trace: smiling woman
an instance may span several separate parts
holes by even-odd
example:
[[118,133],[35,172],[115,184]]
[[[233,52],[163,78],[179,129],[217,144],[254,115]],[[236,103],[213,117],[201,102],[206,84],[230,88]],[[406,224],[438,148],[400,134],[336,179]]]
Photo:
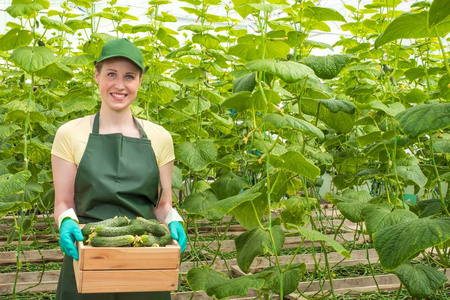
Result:
[[[0,50],[0,216],[7,215],[15,219],[7,241],[26,236],[33,230],[33,213],[48,212],[61,220],[61,246],[66,254],[58,296],[77,300],[70,289],[70,257],[78,258],[71,242],[78,237],[76,219],[83,223],[118,215],[155,217],[161,222],[179,219],[170,212],[172,200],[184,217],[192,237],[184,261],[200,261],[198,269],[191,264],[186,277],[192,293],[203,291],[211,298],[228,298],[256,291],[261,300],[296,293],[307,265],[295,263],[296,257],[281,258],[281,250],[292,245],[299,254],[307,243],[320,246],[329,259],[347,255],[360,239],[366,241],[369,234],[383,269],[395,273],[414,298],[436,295],[447,278],[438,269],[450,269],[450,189],[450,71],[449,56],[450,8],[448,0],[421,1],[417,0],[279,0],[275,1],[163,0],[65,0],[0,0]],[[240,270],[252,273],[233,279],[230,267],[225,275],[211,268],[229,245],[234,244],[235,260]],[[328,278],[333,298],[333,264],[316,261],[317,278]],[[329,226],[320,202],[332,202],[341,219]],[[228,241],[227,229],[216,228],[216,224],[229,224],[230,231],[237,222],[240,228],[234,241]],[[176,220],[168,225],[182,244],[183,226]],[[269,263],[262,273],[254,273],[252,265],[264,257]],[[197,224],[208,221],[207,246]],[[406,194],[421,195],[415,203],[406,200]],[[20,267],[22,245],[14,255]],[[344,244],[349,230],[355,240]],[[423,257],[428,264],[416,264],[416,259]],[[321,297],[330,297],[329,292],[322,290]]]
[[[83,240],[77,222],[86,223],[121,216],[130,218],[143,217],[147,219],[156,219],[167,224],[174,239],[178,240],[183,251],[186,244],[186,237],[180,216],[172,209],[171,184],[174,157],[172,141],[168,132],[161,127],[148,121],[138,120],[132,115],[130,106],[135,99],[142,80],[142,74],[144,70],[142,55],[139,49],[126,39],[117,39],[106,43],[100,55],[95,73],[95,80],[98,84],[102,102],[99,114],[71,121],[60,128],[56,135],[52,151],[52,164],[55,189],[55,218],[60,229],[60,245],[65,255],[58,286],[56,299],[97,299],[98,294],[94,296],[77,293],[72,259],[78,260],[79,256],[73,242]],[[152,293],[110,293],[101,295],[103,299],[170,299],[170,291]],[[80,132],[79,128],[84,128],[84,133]],[[79,161],[73,157],[81,157]]]

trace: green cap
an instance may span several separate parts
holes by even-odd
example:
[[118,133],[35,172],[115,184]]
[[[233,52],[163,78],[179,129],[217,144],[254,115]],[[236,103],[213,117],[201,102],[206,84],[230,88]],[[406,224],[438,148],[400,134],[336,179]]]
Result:
[[128,59],[135,63],[144,73],[145,67],[144,69],[143,56],[141,50],[135,46],[132,42],[125,38],[121,38],[109,41],[103,46],[101,53],[96,63],[96,64],[104,60],[115,57],[123,57]]

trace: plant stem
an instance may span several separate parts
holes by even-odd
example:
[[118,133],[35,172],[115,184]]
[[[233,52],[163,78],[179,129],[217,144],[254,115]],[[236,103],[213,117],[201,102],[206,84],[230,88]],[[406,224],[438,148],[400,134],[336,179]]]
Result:
[[330,287],[330,291],[333,296],[334,299],[336,299],[336,296],[334,292],[333,279],[331,272],[330,263],[329,265],[328,255],[326,250],[325,243],[322,241],[320,241],[321,246],[323,250],[323,253],[325,261],[325,265],[329,280]]
[[450,216],[450,214],[447,208],[444,197],[442,192],[442,188],[441,181],[438,169],[437,168],[433,147],[433,139],[431,135],[430,137],[430,144],[431,158],[433,166],[437,180],[438,186],[439,198],[442,204],[444,210],[447,216]]
[[401,282],[397,291],[396,299],[394,300],[398,300],[402,290],[402,284]]

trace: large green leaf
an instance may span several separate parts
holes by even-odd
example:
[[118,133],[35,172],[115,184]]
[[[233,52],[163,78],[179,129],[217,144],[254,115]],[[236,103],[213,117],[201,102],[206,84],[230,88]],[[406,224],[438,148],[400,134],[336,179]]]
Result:
[[15,211],[16,205],[18,203],[14,202],[5,202],[7,203],[0,202],[0,214],[6,214],[12,211]]
[[257,10],[247,4],[254,3],[259,3],[262,1],[260,0],[232,0],[232,2],[234,6],[234,10],[244,19],[251,13],[255,12]]
[[62,109],[64,114],[66,115],[73,112],[84,111],[89,111],[93,109],[97,105],[97,101],[92,97],[89,97],[77,96],[65,102],[60,102],[59,105],[60,105]]
[[93,55],[85,54],[83,55],[79,55],[68,57],[62,60],[62,63],[66,65],[81,66],[83,66],[91,64],[95,61],[95,57]]
[[54,29],[59,31],[63,31],[70,34],[73,34],[74,32],[70,27],[59,21],[55,20],[53,20],[44,16],[43,15],[40,19],[40,20],[43,25],[45,29]]
[[335,77],[340,73],[347,63],[352,57],[351,55],[341,54],[335,54],[337,55],[319,56],[314,56],[312,55],[305,58],[301,61],[304,63],[312,69],[313,69],[315,73],[319,78],[326,79],[331,79]]
[[176,144],[174,148],[177,159],[178,159],[194,171],[200,171],[207,167],[208,164],[212,162],[216,159],[218,154],[213,141],[211,140],[199,140],[193,143],[189,142],[181,144]]
[[29,73],[33,73],[56,61],[54,54],[52,50],[46,47],[30,47],[26,46],[17,49],[12,53],[10,59],[25,71]]
[[12,134],[21,129],[21,127],[15,124],[0,124],[0,140],[2,140],[11,136]]
[[291,229],[289,224],[293,224],[299,226],[304,226],[309,220],[310,212],[313,205],[311,198],[301,197],[296,195],[291,197],[285,201],[285,208],[281,212],[281,218],[284,224],[287,229]]
[[345,190],[344,190],[341,196],[330,192],[327,192],[325,195],[326,200],[330,202],[335,205],[339,204],[337,203],[353,200],[357,200],[362,202],[366,202],[370,201],[372,197],[366,190],[356,191],[352,189],[347,189]]
[[389,104],[384,104],[383,102],[376,100],[378,101],[373,101],[369,103],[370,107],[374,108],[375,109],[383,111],[389,115],[394,117],[400,113],[401,112],[405,110],[405,107],[400,102],[396,102]]
[[236,208],[242,204],[246,202],[252,201],[260,196],[260,193],[252,193],[246,191],[246,192],[221,200],[216,203],[212,205],[205,211],[205,215],[207,219],[212,219],[220,213],[224,214],[230,214]]
[[450,74],[446,73],[441,78],[438,83],[438,88],[440,92],[440,94],[443,99],[450,100],[450,87],[449,89],[450,81]]
[[380,204],[373,204],[369,205],[363,210],[363,214],[365,219],[365,224],[370,237],[376,232],[384,229],[407,221],[414,220],[418,218],[415,214],[405,209],[399,209],[393,210],[393,205],[389,203],[382,203]]
[[290,61],[279,61],[267,59],[261,59],[257,60],[253,60],[246,64],[246,68],[251,71],[255,71],[266,72],[277,76],[287,83],[293,83],[298,81],[304,78],[311,77],[315,77],[314,71],[307,66],[296,62]]
[[391,41],[399,39],[415,39],[431,37],[437,37],[436,30],[437,30],[440,36],[444,36],[450,32],[450,21],[445,21],[440,24],[434,29],[428,29],[428,12],[424,11],[420,13],[414,13],[408,12],[399,16],[390,23],[386,29],[375,41],[375,47],[379,47]]
[[250,202],[245,202],[234,209],[232,213],[236,219],[245,229],[250,230],[259,226],[262,218],[265,214],[268,206],[268,198],[270,195],[270,201],[279,202],[282,197],[286,192],[287,187],[286,185],[287,181],[286,172],[282,170],[269,176],[270,183],[270,191],[268,191],[268,178],[263,179],[243,193],[259,193],[261,194]]
[[246,61],[251,61],[259,58],[256,46],[255,44],[251,43],[240,43],[230,47],[228,50],[228,54],[231,55],[238,57]]
[[409,166],[397,166],[396,171],[397,169],[397,174],[407,180],[411,181],[421,187],[425,186],[427,182],[427,178],[423,173],[421,169],[418,165],[413,165]]
[[314,181],[320,174],[320,169],[311,162],[306,158],[299,152],[295,151],[289,151],[282,155],[278,156],[272,155],[273,160],[271,161],[274,167],[281,168],[286,170],[306,177]]
[[[450,153],[450,140],[448,139],[437,139],[433,144],[433,149],[435,152],[436,153]],[[1,137],[1,133],[0,135]]]
[[256,86],[255,73],[251,73],[246,75],[245,75],[234,80],[233,83],[233,93],[239,93],[237,92],[247,91],[252,92]]
[[318,116],[320,120],[332,128],[340,132],[345,133],[351,131],[353,128],[354,121],[355,105],[350,102],[342,100],[330,99],[317,99],[303,98],[301,105],[301,111],[306,114],[314,116]]
[[210,25],[193,24],[189,24],[187,25],[183,25],[179,27],[178,27],[177,31],[185,30],[189,30],[195,33],[201,33],[207,31],[213,30],[214,28],[214,27]]
[[[425,200],[420,200],[417,204],[419,208],[420,212],[420,218],[432,216],[440,213],[444,211],[444,206],[441,200],[442,199],[429,199]],[[450,205],[450,199],[447,198],[445,203],[448,208]]]
[[268,114],[263,118],[262,123],[269,123],[275,126],[276,129],[280,129],[297,130],[303,133],[308,135],[315,136],[320,140],[324,140],[324,135],[322,131],[310,123],[304,120],[286,114],[282,114],[284,115],[272,113],[274,114]]
[[419,299],[423,299],[432,296],[438,288],[444,284],[448,280],[446,275],[431,267],[427,265],[421,264],[413,264],[409,263],[405,263],[395,270],[394,272],[399,278],[402,283],[407,289],[410,295],[415,298]]
[[[193,193],[186,197],[183,203],[185,210],[187,214],[197,216],[206,217],[206,212],[210,207],[218,202],[217,196],[210,190],[208,190],[201,192],[197,193]],[[221,220],[224,216],[224,212],[214,211],[210,211],[207,215],[210,221],[216,221]]]
[[286,8],[290,6],[287,5],[281,4],[260,3],[255,4],[253,3],[247,4],[259,11],[265,12],[270,14],[271,13],[276,10],[281,10]]
[[421,251],[448,241],[450,238],[450,217],[434,218],[422,218],[405,222],[376,232],[373,235],[374,246],[379,255],[381,264],[386,271],[393,271],[405,262],[405,261],[414,257]]
[[363,202],[355,199],[347,199],[344,201],[340,202],[336,205],[339,210],[344,217],[355,223],[364,221],[364,216],[362,212],[369,205],[367,202]]
[[207,294],[215,299],[227,299],[232,296],[247,296],[249,289],[254,289],[259,290],[264,284],[264,280],[258,278],[253,276],[242,276],[240,277],[234,278],[227,281],[211,287],[207,288]]
[[447,0],[434,0],[431,5],[429,12],[428,21],[428,26],[430,29],[435,26],[442,22],[450,16],[450,2]]
[[29,158],[33,162],[41,164],[46,162],[50,156],[51,152],[51,148],[46,144],[42,143],[38,138],[33,138],[30,142],[28,146]]
[[55,80],[62,81],[66,81],[71,79],[74,75],[73,71],[65,65],[59,62],[54,62],[35,72],[37,76],[43,77],[47,77]]
[[265,279],[264,287],[262,289],[265,291],[272,291],[277,294],[280,294],[280,275],[282,280],[283,290],[283,295],[288,295],[292,293],[297,289],[300,282],[306,270],[306,266],[304,263],[294,264],[288,266],[281,266],[281,275],[277,266],[270,267],[259,273],[251,276]]
[[281,250],[285,240],[285,235],[283,229],[278,225],[274,225],[271,229],[275,245],[272,244],[272,239],[269,232],[258,227],[250,231],[245,232],[236,238],[235,242],[237,253],[237,262],[240,268],[243,272],[248,273],[250,267],[255,257],[262,255],[279,253]]
[[213,269],[207,266],[203,266],[201,267],[195,267],[188,270],[187,276],[187,280],[190,286],[193,291],[202,291],[202,290],[206,292],[209,288],[223,283],[229,282],[229,278],[221,272]]
[[0,38],[0,51],[6,51],[14,49],[17,49],[18,47],[25,46],[29,45],[32,40],[33,40],[33,36],[31,32],[27,30],[22,30],[18,28],[13,28]]
[[23,191],[25,187],[27,181],[31,174],[27,169],[26,171],[22,171],[15,174],[7,178],[2,177],[0,181],[0,196],[4,196],[13,194],[20,191]]
[[212,190],[214,191],[217,196],[219,200],[227,198],[236,195],[245,188],[249,186],[249,182],[245,178],[238,176],[231,172],[230,172],[221,176],[214,181],[211,185]]
[[405,110],[397,115],[395,118],[398,122],[401,128],[408,136],[415,137],[421,134],[440,129],[450,126],[450,103],[433,103],[431,104],[420,105]]
[[264,90],[264,98],[262,95],[261,91],[258,90],[252,94],[248,91],[244,91],[233,94],[224,100],[222,104],[223,108],[230,108],[235,110],[239,112],[247,110],[251,110],[264,111],[268,105],[267,101],[274,104],[280,100],[277,94],[270,90]]
[[40,11],[45,8],[40,4],[38,3],[30,3],[26,4],[16,4],[9,6],[6,10],[6,11],[11,17],[16,18],[22,16],[30,16],[34,15]]
[[83,20],[78,20],[72,19],[74,20],[69,20],[63,24],[65,25],[71,29],[74,32],[78,30],[84,29],[91,28],[91,24]]
[[335,250],[342,255],[347,258],[351,257],[350,253],[340,244],[336,241],[329,237],[315,230],[310,229],[292,224],[292,227],[296,229],[299,233],[300,235],[304,236],[309,240],[314,242],[317,241],[322,241],[326,242]]
[[346,22],[345,18],[337,11],[333,9],[324,7],[314,6],[309,6],[304,9],[303,13],[303,17],[309,18],[312,19],[319,21],[335,21]]

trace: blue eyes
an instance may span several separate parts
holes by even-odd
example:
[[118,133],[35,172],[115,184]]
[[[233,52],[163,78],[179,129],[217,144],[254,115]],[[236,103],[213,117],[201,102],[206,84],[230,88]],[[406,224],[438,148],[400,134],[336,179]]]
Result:
[[[113,78],[117,76],[117,74],[113,72],[109,72],[108,74],[107,72],[107,76]],[[129,80],[133,80],[135,77],[132,75],[125,75],[125,79]]]

